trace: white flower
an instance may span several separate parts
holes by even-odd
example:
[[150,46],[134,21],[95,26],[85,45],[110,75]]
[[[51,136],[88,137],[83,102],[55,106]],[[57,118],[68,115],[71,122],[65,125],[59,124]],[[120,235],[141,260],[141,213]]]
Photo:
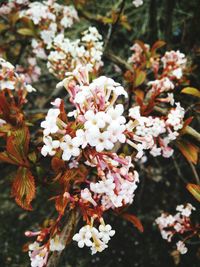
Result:
[[62,251],[65,247],[60,241],[60,239],[58,235],[57,235],[52,239],[50,241],[50,251]]
[[0,90],[8,89],[13,90],[15,89],[15,82],[13,81],[8,81],[10,80],[6,81],[2,80],[0,82]]
[[97,204],[92,197],[92,195],[88,188],[83,189],[85,190],[81,190],[81,197],[82,199],[91,203],[95,206],[97,206]]
[[168,115],[167,118],[166,123],[171,126],[172,126],[175,131],[180,130],[183,126],[183,120],[185,112],[184,107],[183,109],[180,105],[180,103],[174,103],[176,104],[176,108],[175,109],[171,109],[171,110]]
[[26,84],[26,88],[27,92],[31,93],[32,92],[36,92],[36,90],[33,86],[32,88],[32,85],[28,84],[27,86]]
[[52,105],[58,108],[60,107],[61,103],[61,99],[60,98],[56,98],[53,102],[51,102]]
[[143,5],[143,0],[135,0],[132,2],[133,4],[136,8],[142,5]]
[[107,150],[111,150],[114,146],[112,142],[110,140],[110,135],[108,131],[106,131],[102,133],[100,132],[99,132],[95,139],[92,140],[92,138],[89,142],[89,143],[91,146],[95,146],[97,152],[101,152],[105,149]]
[[35,242],[30,244],[29,246],[29,250],[32,251],[40,249],[40,247],[39,243],[35,241]]
[[41,122],[41,127],[44,128],[44,132],[43,130],[44,135],[49,135],[51,133],[56,133],[59,129],[57,125],[57,119],[60,113],[60,110],[58,109],[49,109],[49,110],[45,119],[45,121]]
[[188,250],[186,246],[184,245],[186,244],[181,241],[179,241],[176,243],[177,249],[181,254],[186,254]]
[[47,156],[49,154],[51,156],[55,155],[57,147],[58,149],[60,145],[60,141],[56,140],[52,140],[52,137],[48,136],[44,136],[43,139],[44,144],[46,144],[42,147],[41,152],[41,153],[43,156]]
[[150,149],[150,154],[155,157],[162,155],[161,154],[161,148],[158,148],[155,144],[151,150]]
[[[29,255],[31,262],[31,267],[44,267],[46,265],[48,254],[47,248],[38,247],[34,247],[36,248],[32,251],[33,252],[29,251]],[[37,243],[36,241],[35,243]]]
[[189,203],[188,202],[184,208],[184,205],[178,205],[176,208],[176,210],[180,212],[182,216],[189,217],[190,217],[190,216],[192,212],[192,210],[196,210],[196,208],[194,207]]
[[99,112],[96,114],[91,110],[87,111],[84,115],[84,116],[86,120],[85,125],[84,123],[84,128],[86,129],[90,129],[92,127],[104,128],[106,123],[105,118],[105,113],[103,112]]
[[79,144],[78,145],[75,138],[71,138],[71,136],[67,134],[62,138],[64,139],[60,144],[61,149],[63,150],[62,159],[66,161],[68,161],[72,156],[76,157],[79,156],[80,153]]
[[79,230],[79,233],[75,234],[72,239],[73,239],[73,240],[78,242],[78,246],[79,248],[83,248],[84,246],[91,247],[92,245],[92,241],[90,240],[92,237],[91,226],[87,225],[83,227]]
[[109,242],[110,238],[111,237],[115,235],[115,230],[112,230],[112,229],[111,225],[107,224],[108,225],[102,224],[100,224],[99,229],[100,234],[99,236],[104,243],[107,244]]

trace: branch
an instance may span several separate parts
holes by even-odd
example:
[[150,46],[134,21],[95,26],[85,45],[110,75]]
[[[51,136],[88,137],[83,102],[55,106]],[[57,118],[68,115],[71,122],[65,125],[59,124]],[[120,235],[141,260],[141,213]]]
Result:
[[109,60],[116,64],[124,70],[129,70],[133,72],[133,69],[130,64],[128,64],[125,60],[124,61],[121,57],[117,56],[111,52],[110,51],[106,52],[105,51],[104,57]]
[[[66,245],[66,246],[70,243],[76,227],[78,223],[80,218],[80,214],[78,210],[72,210],[68,215],[63,229],[61,233],[60,239],[61,243]],[[46,267],[57,267],[62,253],[62,251],[58,251],[60,252],[53,252],[48,261]]]

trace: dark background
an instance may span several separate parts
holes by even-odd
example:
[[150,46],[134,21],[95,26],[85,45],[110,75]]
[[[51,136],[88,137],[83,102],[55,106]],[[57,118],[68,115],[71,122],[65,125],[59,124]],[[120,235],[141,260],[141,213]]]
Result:
[[[140,182],[133,205],[129,208],[129,212],[139,216],[144,226],[144,234],[140,233],[130,224],[110,214],[105,218],[106,222],[111,224],[116,231],[116,234],[109,244],[109,248],[102,253],[91,256],[88,249],[79,249],[75,244],[71,244],[65,251],[59,267],[102,267],[174,267],[177,262],[179,267],[195,267],[200,266],[200,251],[199,244],[196,239],[187,245],[189,249],[188,253],[179,257],[172,254],[175,242],[168,244],[161,236],[154,222],[162,211],[175,212],[176,205],[183,203],[190,202],[198,209],[198,204],[187,191],[185,187],[187,182],[195,182],[190,166],[180,153],[176,152],[172,159],[157,159],[151,158],[143,165],[137,163],[136,168],[140,175]],[[144,5],[137,9],[132,5],[132,1],[124,1],[124,12],[131,27],[130,31],[119,24],[114,26],[113,32],[108,41],[107,49],[127,60],[130,55],[130,47],[135,39],[140,39],[147,43],[153,44],[158,38],[167,41],[167,49],[179,49],[189,55],[195,66],[194,73],[191,78],[195,86],[199,86],[200,82],[199,68],[200,56],[200,0],[144,0]],[[27,253],[22,252],[22,247],[28,241],[24,236],[24,231],[28,229],[37,229],[47,217],[54,215],[54,204],[48,200],[49,192],[48,188],[44,185],[37,191],[37,197],[33,204],[34,211],[30,213],[19,208],[10,197],[10,190],[12,167],[0,163],[1,175],[0,186],[0,267],[29,267],[30,263]],[[96,15],[109,15],[110,10],[116,6],[120,9],[117,1],[103,0],[85,1],[84,10],[92,15],[89,19],[80,10],[80,15],[85,17],[76,27],[78,32],[90,24],[95,25],[106,39],[109,27],[96,20]],[[105,59],[105,66],[102,72],[122,81],[122,77],[117,77],[112,68],[108,66],[109,61]],[[194,122],[196,129],[200,122],[196,114]],[[193,100],[185,98],[183,102],[192,104]],[[40,90],[43,97],[50,93]],[[53,86],[56,81],[52,80]]]

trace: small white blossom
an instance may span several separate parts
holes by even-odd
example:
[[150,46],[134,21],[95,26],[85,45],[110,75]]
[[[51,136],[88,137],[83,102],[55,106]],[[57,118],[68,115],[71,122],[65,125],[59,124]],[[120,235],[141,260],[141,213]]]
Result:
[[188,250],[184,243],[182,241],[179,241],[176,243],[177,249],[181,254],[186,254]]

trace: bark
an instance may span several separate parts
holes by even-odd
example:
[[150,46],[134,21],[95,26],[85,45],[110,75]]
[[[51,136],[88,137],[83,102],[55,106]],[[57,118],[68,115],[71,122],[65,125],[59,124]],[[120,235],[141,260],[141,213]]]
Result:
[[[61,243],[66,245],[66,246],[70,243],[76,227],[79,221],[80,217],[80,212],[77,210],[72,210],[68,215],[66,219],[65,224],[61,233],[60,239]],[[53,252],[53,253],[48,260],[46,267],[58,267],[59,261],[61,257],[62,253],[62,251],[58,251],[60,252]]]

